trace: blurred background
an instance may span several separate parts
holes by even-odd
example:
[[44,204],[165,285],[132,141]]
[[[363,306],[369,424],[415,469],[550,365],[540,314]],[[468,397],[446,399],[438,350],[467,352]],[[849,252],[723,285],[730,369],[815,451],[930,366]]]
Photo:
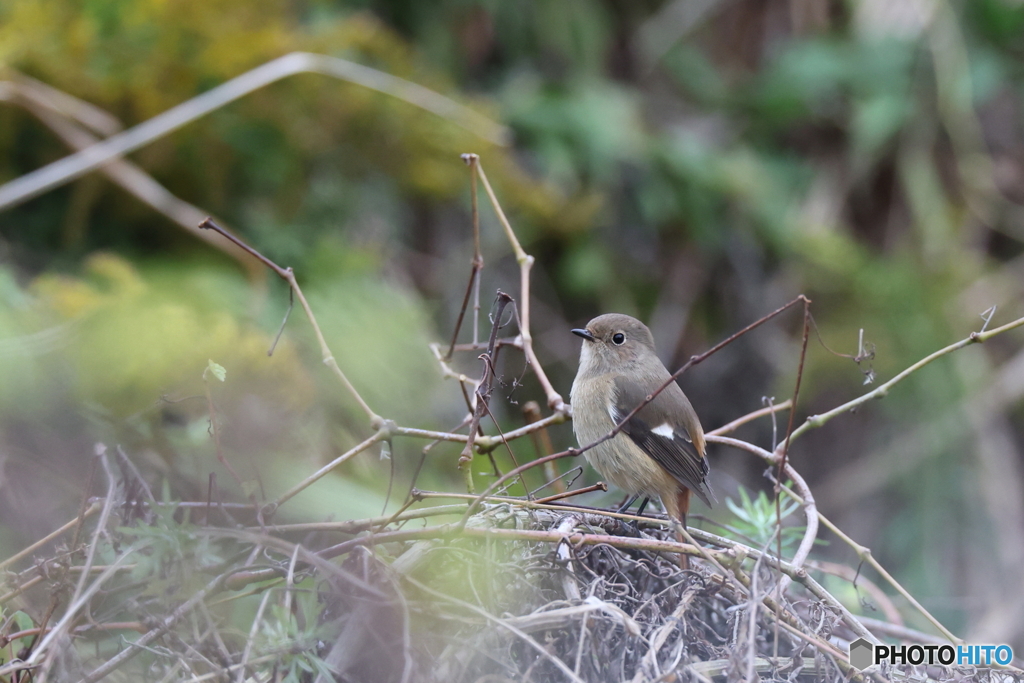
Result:
[[[887,0],[444,1],[8,0],[0,5],[0,182],[8,182],[293,50],[337,56],[430,87],[510,129],[507,146],[400,99],[319,74],[295,75],[241,98],[129,155],[139,174],[118,180],[109,166],[0,211],[0,557],[8,556],[76,514],[96,442],[120,446],[167,498],[206,499],[211,472],[223,500],[269,499],[371,434],[363,415],[325,368],[301,310],[294,313],[272,358],[266,357],[289,300],[284,284],[168,217],[212,214],[273,260],[294,268],[341,366],[373,409],[405,426],[451,430],[466,412],[457,383],[444,380],[427,344],[449,340],[471,267],[470,175],[458,155],[477,152],[527,252],[535,256],[532,310],[536,353],[567,400],[580,344],[568,331],[600,313],[619,311],[647,320],[666,364],[678,365],[803,292],[813,300],[814,321],[797,422],[846,402],[989,321],[990,328],[1024,315],[1024,6],[1017,0]],[[930,364],[886,396],[795,441],[791,456],[825,515],[865,546],[937,617],[970,642],[1024,645],[1024,478],[1021,467],[1024,332],[1014,331]],[[794,310],[741,339],[681,378],[707,430],[791,395],[800,349],[800,314]],[[280,519],[364,518],[381,513],[393,468],[392,510],[403,499],[425,443],[399,439],[389,462],[374,448],[282,507]],[[498,289],[518,293],[518,267],[492,211],[481,197],[484,311]],[[523,425],[522,405],[544,397],[518,353],[503,354],[495,405],[504,430]],[[710,454],[719,501],[770,488],[761,461],[718,446]],[[212,387],[226,455],[247,483],[239,488],[216,461],[202,374],[210,358],[227,369],[227,380]],[[458,446],[430,450],[418,486],[459,492]],[[855,553],[824,531],[817,556],[856,567]],[[771,448],[772,424],[762,419],[737,435]],[[138,198],[149,182],[169,193],[158,210]],[[569,424],[549,430],[556,449],[574,445]],[[476,376],[480,363],[472,352],[456,359],[457,369]],[[514,445],[519,462],[536,456],[532,442]],[[722,504],[708,515],[728,523],[731,512]],[[622,494],[611,491],[591,504],[615,504]],[[62,118],[38,103],[61,101]],[[576,485],[598,479],[588,468]]]

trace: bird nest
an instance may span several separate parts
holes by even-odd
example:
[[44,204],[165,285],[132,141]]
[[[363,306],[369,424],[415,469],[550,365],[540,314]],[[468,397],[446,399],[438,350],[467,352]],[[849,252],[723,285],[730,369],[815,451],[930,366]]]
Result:
[[[474,502],[409,509],[388,518],[260,526],[251,506],[139,501],[123,483],[111,496],[96,500],[53,536],[74,536],[43,558],[29,559],[41,541],[0,565],[8,568],[0,604],[6,609],[0,644],[10,654],[0,665],[0,681],[71,681],[94,683],[101,680],[404,683],[411,682],[761,680],[947,680],[984,676],[989,680],[1017,680],[1015,670],[914,666],[853,669],[845,650],[852,638],[877,639],[803,568],[777,561],[768,551],[691,528],[699,545],[678,543],[668,519],[635,517],[581,507],[492,498],[474,512]],[[680,570],[678,553],[691,554],[690,570]]]
[[[764,598],[777,588],[778,571],[726,539],[719,539],[721,550],[681,571],[666,524],[635,525],[604,514],[495,505],[471,518],[461,534],[440,526],[417,540],[378,543],[369,536],[359,552],[353,549],[344,566],[381,592],[377,599],[359,596],[336,597],[330,611],[338,616],[339,635],[324,654],[325,662],[346,671],[346,681],[402,680],[449,681],[511,681],[706,680],[723,676],[733,680],[762,676],[792,680],[844,680],[850,666],[819,646],[836,636],[847,639],[857,636],[842,624],[842,611],[802,591],[788,590],[777,614],[763,605]],[[724,575],[718,570],[723,559],[735,566]]]

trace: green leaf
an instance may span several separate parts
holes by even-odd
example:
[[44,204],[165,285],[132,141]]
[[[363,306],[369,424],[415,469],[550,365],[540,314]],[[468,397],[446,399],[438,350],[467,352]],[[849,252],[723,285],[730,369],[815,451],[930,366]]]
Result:
[[[207,371],[220,381],[225,383],[226,377],[226,369],[211,359],[208,363]],[[204,377],[206,373],[204,372]]]
[[[9,629],[8,633],[12,633],[25,631],[36,628],[36,623],[29,615],[22,611],[17,611],[11,615],[10,620],[13,620],[13,626]],[[16,639],[11,642],[16,643],[13,650],[15,653],[23,647],[27,647],[32,641],[35,636],[26,636]],[[0,612],[0,618],[4,614]]]
[[333,680],[335,677],[335,673],[325,661],[320,658],[310,654],[307,656],[309,660],[317,670],[319,676],[326,680]]

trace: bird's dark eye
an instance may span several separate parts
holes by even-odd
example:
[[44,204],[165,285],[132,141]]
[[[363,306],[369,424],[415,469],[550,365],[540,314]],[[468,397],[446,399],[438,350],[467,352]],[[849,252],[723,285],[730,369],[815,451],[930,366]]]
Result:
[[612,338],[613,343],[617,345],[622,345],[625,341],[625,335],[620,332],[613,335]]

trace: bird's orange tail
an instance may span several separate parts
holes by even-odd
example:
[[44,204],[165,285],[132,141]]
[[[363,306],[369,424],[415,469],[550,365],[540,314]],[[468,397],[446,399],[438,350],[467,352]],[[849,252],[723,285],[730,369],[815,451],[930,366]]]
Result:
[[[682,525],[684,529],[687,528],[687,516],[690,504],[691,492],[687,487],[679,487],[672,502],[665,507],[675,508],[667,510],[671,516],[675,517]],[[678,559],[681,569],[685,570],[689,569],[689,556],[685,554],[679,554]],[[686,543],[687,541],[683,534],[677,531],[677,540],[681,543]]]

